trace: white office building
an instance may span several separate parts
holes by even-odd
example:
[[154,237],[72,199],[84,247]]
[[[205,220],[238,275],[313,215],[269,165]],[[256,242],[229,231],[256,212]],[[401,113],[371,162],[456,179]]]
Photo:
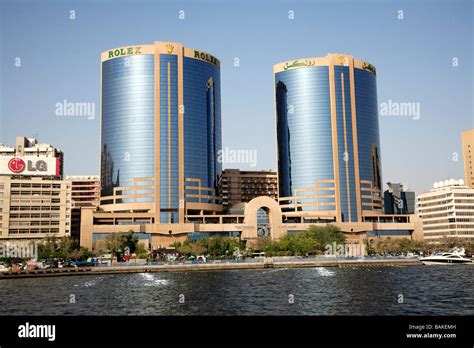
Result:
[[428,192],[418,195],[417,200],[418,213],[423,223],[423,231],[424,239],[428,241],[435,242],[443,237],[474,238],[474,189],[466,187],[462,179],[458,180],[452,179],[434,183],[433,188]]

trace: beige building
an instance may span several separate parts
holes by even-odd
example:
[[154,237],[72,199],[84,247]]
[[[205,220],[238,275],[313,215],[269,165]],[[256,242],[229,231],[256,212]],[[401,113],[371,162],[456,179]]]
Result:
[[[249,203],[240,203],[240,209],[234,209],[232,214],[194,215],[187,215],[184,223],[164,224],[155,224],[152,211],[145,209],[138,209],[133,212],[107,210],[110,205],[101,205],[98,210],[91,208],[82,208],[81,217],[81,245],[88,248],[93,248],[99,241],[103,241],[109,233],[133,231],[139,236],[140,242],[153,248],[170,245],[177,241],[183,242],[187,237],[198,236],[234,236],[247,241],[251,241],[263,236],[268,236],[273,239],[278,239],[285,234],[302,232],[312,225],[328,225],[324,222],[313,218],[302,211],[297,218],[293,214],[290,219],[283,213],[278,202],[269,197],[262,196],[252,199]],[[398,238],[422,239],[421,223],[417,215],[379,215],[360,223],[332,223],[345,233],[350,243],[363,243],[367,240],[371,243],[374,239],[387,237]]]
[[225,169],[219,177],[218,186],[218,193],[221,199],[221,203],[224,210],[227,210],[236,204],[243,202],[248,202],[253,199],[260,196],[267,196],[277,200],[278,198],[278,190],[277,175],[276,171],[269,170],[253,171],[242,171],[238,169]]
[[462,137],[462,146],[464,169],[464,178],[466,185],[470,188],[474,188],[474,128],[469,130],[462,132],[461,139]]
[[474,238],[474,189],[466,187],[462,179],[458,180],[452,179],[435,183],[431,191],[418,195],[417,200],[418,212],[423,224],[423,229],[424,239],[428,241],[434,242],[443,237]]
[[0,145],[0,240],[16,241],[23,240],[40,240],[47,236],[65,237],[71,234],[71,186],[69,182],[62,180],[63,172],[63,155],[62,151],[50,144],[39,143],[37,139],[17,136],[15,146]]
[[0,240],[40,240],[47,236],[63,237],[70,235],[71,227],[70,223],[71,215],[71,186],[69,182],[64,180],[52,179],[48,177],[20,176],[0,176]]
[[100,191],[100,176],[67,176],[66,180],[70,182],[71,190],[72,209],[71,210],[71,236],[79,240],[80,238],[80,229],[81,207],[99,207]]

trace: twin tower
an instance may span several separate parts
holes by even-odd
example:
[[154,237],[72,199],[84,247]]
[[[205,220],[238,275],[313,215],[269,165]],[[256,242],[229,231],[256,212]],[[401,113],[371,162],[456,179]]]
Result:
[[[223,209],[216,194],[217,181],[222,169],[218,154],[222,147],[220,91],[220,61],[210,54],[171,42],[156,42],[151,45],[126,46],[101,53],[101,207],[104,211],[127,212],[149,212],[158,224],[184,223],[186,216],[219,213]],[[325,221],[346,222],[362,222],[364,216],[379,215],[382,209],[379,129],[377,108],[376,71],[372,65],[343,54],[330,54],[323,58],[299,59],[274,65],[278,161],[279,201],[282,212],[288,215],[309,214]]]

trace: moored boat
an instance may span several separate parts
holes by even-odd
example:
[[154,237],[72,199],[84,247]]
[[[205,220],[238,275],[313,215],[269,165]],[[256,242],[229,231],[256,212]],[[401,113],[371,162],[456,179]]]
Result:
[[432,255],[427,257],[424,257],[419,259],[423,264],[428,265],[433,265],[454,264],[468,264],[473,263],[471,259],[465,257],[465,251],[463,248],[459,249],[454,247],[451,251]]

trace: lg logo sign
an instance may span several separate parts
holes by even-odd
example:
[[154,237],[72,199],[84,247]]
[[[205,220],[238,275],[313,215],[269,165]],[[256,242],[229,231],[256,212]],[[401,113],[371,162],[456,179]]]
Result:
[[26,165],[25,163],[22,159],[18,158],[12,158],[8,163],[8,167],[10,170],[11,171],[15,173],[19,173],[21,172],[25,169]]
[[25,164],[25,161],[20,158],[12,158],[8,163],[8,169],[14,173],[19,173],[23,172],[26,167],[28,172],[33,172],[38,171],[43,172],[47,171],[47,164],[44,160],[39,160],[34,163],[30,160],[27,161],[27,164]]

